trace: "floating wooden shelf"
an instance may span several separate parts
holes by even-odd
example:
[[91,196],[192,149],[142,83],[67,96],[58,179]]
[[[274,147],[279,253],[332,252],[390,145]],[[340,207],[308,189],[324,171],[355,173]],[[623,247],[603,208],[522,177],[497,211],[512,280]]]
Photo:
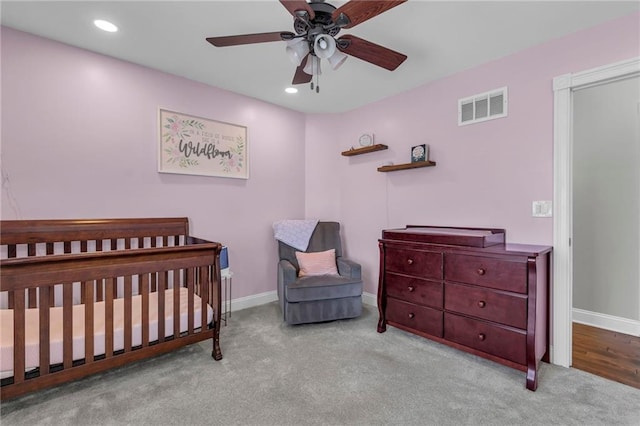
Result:
[[401,164],[385,166],[378,167],[378,172],[389,172],[393,171],[410,169],[434,166],[436,165],[436,162],[430,161],[419,161],[421,162],[416,162]]
[[341,152],[341,155],[346,156],[351,156],[363,154],[388,149],[388,146],[383,144],[376,144],[360,148],[352,148],[349,150]]

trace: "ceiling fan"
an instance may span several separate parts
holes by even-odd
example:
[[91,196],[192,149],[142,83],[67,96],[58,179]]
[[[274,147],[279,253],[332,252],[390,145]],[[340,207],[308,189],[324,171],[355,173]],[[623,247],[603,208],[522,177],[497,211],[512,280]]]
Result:
[[[206,38],[208,42],[217,47],[221,47],[278,41],[287,41],[287,54],[297,66],[292,83],[293,85],[311,82],[311,90],[315,87],[312,79],[320,74],[320,59],[327,59],[334,70],[341,66],[349,54],[350,55],[393,72],[408,56],[347,33],[336,40],[335,36],[344,28],[349,29],[407,1],[408,0],[351,0],[338,8],[321,0],[313,0],[308,3],[304,0],[280,0],[280,2],[294,17],[293,28],[295,32],[283,31]],[[316,92],[320,91],[316,83]]]

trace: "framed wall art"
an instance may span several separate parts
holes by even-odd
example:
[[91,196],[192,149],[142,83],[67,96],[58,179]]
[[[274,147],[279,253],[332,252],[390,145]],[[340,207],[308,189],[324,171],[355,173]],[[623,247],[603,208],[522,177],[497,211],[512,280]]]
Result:
[[417,145],[412,147],[411,150],[411,162],[423,162],[428,160],[428,145],[424,144],[420,144],[422,145]]
[[185,114],[160,108],[159,113],[159,131],[158,172],[248,179],[247,131],[246,127]]

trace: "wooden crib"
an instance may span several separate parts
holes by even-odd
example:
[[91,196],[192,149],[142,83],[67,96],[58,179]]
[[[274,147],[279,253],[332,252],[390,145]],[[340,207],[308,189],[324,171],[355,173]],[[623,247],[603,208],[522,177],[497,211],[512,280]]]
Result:
[[142,218],[134,219],[23,220],[0,221],[0,264],[1,364],[2,382],[0,398],[7,399],[167,352],[186,345],[213,338],[212,357],[218,361],[222,358],[219,342],[221,299],[219,258],[221,244],[189,236],[188,218]]

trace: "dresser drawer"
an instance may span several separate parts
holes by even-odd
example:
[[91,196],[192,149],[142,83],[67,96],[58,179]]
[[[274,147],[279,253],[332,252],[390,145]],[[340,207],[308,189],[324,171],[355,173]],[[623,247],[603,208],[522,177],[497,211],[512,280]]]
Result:
[[393,322],[437,337],[442,337],[443,333],[443,312],[438,310],[402,301],[392,298],[387,298],[386,317],[387,321]]
[[414,303],[441,309],[443,308],[443,285],[441,281],[432,281],[391,273],[386,273],[385,276],[386,287],[388,296]]
[[510,294],[482,287],[457,284],[448,282],[445,284],[444,299],[444,306],[446,310],[453,311],[464,314],[501,323],[507,325],[519,328],[526,329],[527,323],[527,296],[516,294]]
[[444,272],[445,280],[481,285],[487,287],[522,293],[527,293],[527,268],[526,262],[509,261],[485,257],[456,254],[449,254],[447,253],[444,260]]
[[483,321],[460,316],[445,312],[444,317],[444,338],[451,341],[509,360],[519,364],[526,364],[526,332],[506,328]]
[[443,275],[442,268],[442,253],[416,250],[387,247],[385,258],[385,267],[387,271],[400,273],[417,276],[422,278],[441,279]]

